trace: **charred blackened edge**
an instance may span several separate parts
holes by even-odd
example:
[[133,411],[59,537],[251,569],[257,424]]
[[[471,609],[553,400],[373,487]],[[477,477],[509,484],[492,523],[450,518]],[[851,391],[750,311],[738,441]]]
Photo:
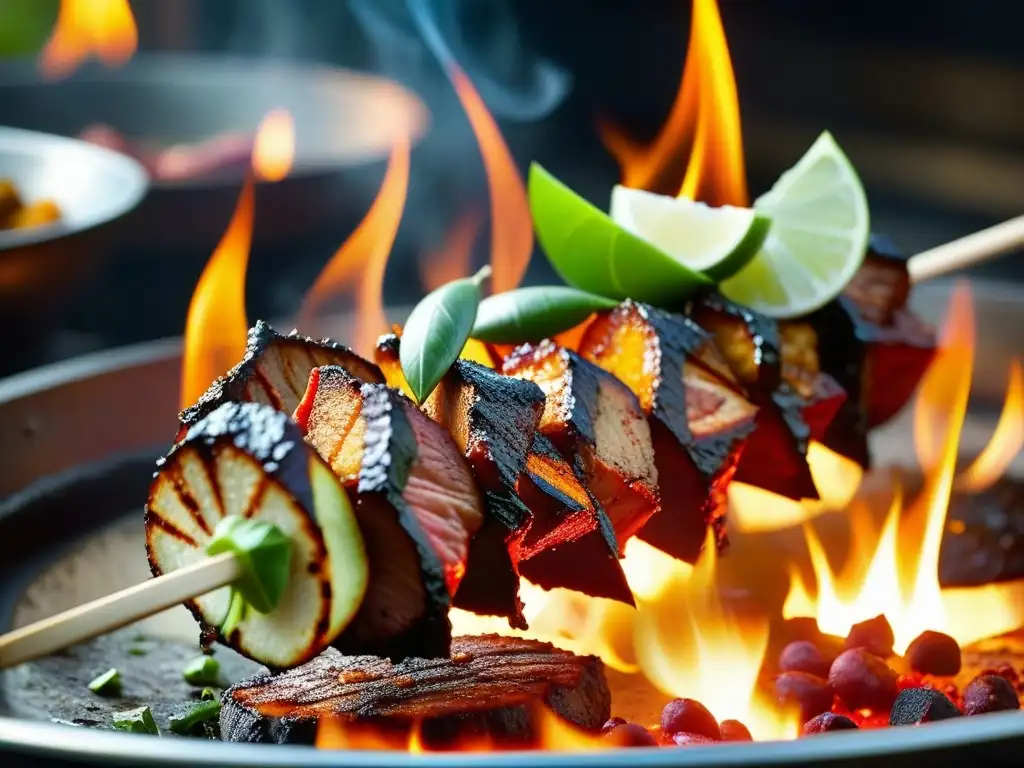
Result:
[[[264,487],[273,480],[294,498],[297,504],[315,520],[314,496],[310,472],[310,462],[324,462],[305,442],[300,429],[287,415],[263,404],[227,402],[217,407],[190,427],[183,438],[165,456],[158,459],[154,479],[162,472],[179,473],[175,463],[176,457],[187,451],[193,451],[202,462],[211,481],[210,486],[217,495],[221,488],[215,481],[215,452],[218,446],[229,445],[251,457],[265,471],[260,483]],[[187,600],[185,605],[200,625],[200,641],[205,647],[215,641],[232,646],[231,640],[206,622],[194,600]],[[152,574],[157,577],[161,572],[154,560],[151,544],[148,535],[146,545],[148,563]],[[150,503],[146,501],[144,521],[147,531],[153,519]],[[260,487],[250,498],[250,504],[255,504],[264,494]],[[184,488],[184,480],[176,476],[171,479],[179,489]],[[326,557],[326,548],[318,554],[321,563]],[[154,525],[167,529],[162,520]],[[217,502],[223,509],[223,501],[218,495]],[[182,502],[188,503],[183,495]]]
[[[328,338],[317,340],[294,331],[286,335],[279,333],[263,320],[258,320],[248,333],[246,347],[242,360],[226,373],[216,379],[196,403],[179,413],[179,421],[185,429],[203,418],[225,402],[246,400],[245,387],[252,378],[261,376],[255,363],[274,343],[293,344],[338,356],[336,363],[361,380],[376,383],[384,383],[384,376],[377,366],[359,356],[348,347]],[[310,370],[320,364],[311,359]]]
[[822,445],[856,462],[865,469],[871,465],[868,444],[868,421],[864,398],[863,372],[866,352],[865,342],[857,333],[857,310],[847,297],[839,297],[807,317],[819,338],[818,353],[821,370],[833,377],[846,392],[847,396],[821,439]]
[[[366,425],[363,454],[358,479],[359,503],[376,496],[381,498],[397,512],[399,524],[413,542],[418,556],[425,596],[424,614],[422,619],[404,632],[383,643],[375,642],[372,652],[396,660],[411,656],[444,656],[450,652],[451,627],[448,617],[451,601],[442,564],[431,546],[427,535],[401,495],[418,455],[415,433],[404,412],[404,407],[416,407],[397,391],[383,384],[365,383],[360,388],[362,400],[361,416]],[[372,650],[356,647],[344,633],[335,644],[345,652],[358,653]]]

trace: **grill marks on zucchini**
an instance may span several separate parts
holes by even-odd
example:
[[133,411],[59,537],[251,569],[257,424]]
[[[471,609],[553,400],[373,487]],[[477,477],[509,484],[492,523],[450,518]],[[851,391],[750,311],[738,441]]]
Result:
[[356,495],[355,511],[366,542],[370,565],[370,582],[364,602],[348,631],[336,644],[345,651],[356,653],[369,651],[400,659],[411,654],[446,655],[450,644],[450,626],[447,615],[452,599],[465,573],[470,538],[480,527],[484,518],[474,478],[450,435],[398,392],[381,384],[363,384],[338,366],[325,366],[314,371],[298,415],[307,440]]
[[[291,667],[312,657],[344,630],[360,605],[367,582],[368,569],[362,537],[344,489],[322,460],[303,443],[300,429],[285,415],[258,403],[224,403],[193,426],[160,464],[151,487],[145,518],[148,555],[152,572],[158,576],[206,558],[205,548],[219,519],[232,515],[262,519],[278,527],[291,538],[294,547],[289,585],[279,605],[269,615],[248,610],[236,629],[220,640],[248,657],[272,667]],[[218,627],[227,615],[231,589],[226,587],[188,602],[189,608],[203,627]]]

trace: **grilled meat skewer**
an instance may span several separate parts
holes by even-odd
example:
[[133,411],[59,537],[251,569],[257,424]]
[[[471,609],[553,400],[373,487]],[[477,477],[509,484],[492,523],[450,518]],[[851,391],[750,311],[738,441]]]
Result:
[[399,392],[382,384],[364,384],[336,365],[312,370],[307,391],[294,416],[309,443],[354,493],[356,515],[365,540],[370,566],[370,580],[363,603],[349,630],[336,643],[348,653],[372,652],[396,659],[415,654],[447,655],[450,641],[449,607],[466,570],[469,542],[483,524],[482,504],[472,473],[449,434]]
[[398,746],[404,746],[415,726],[425,746],[435,749],[458,745],[460,738],[483,738],[498,746],[525,746],[535,743],[538,734],[534,709],[543,706],[582,729],[597,731],[610,715],[610,693],[599,658],[581,657],[538,641],[489,635],[454,639],[450,658],[436,659],[409,658],[398,665],[374,656],[346,656],[331,648],[309,663],[274,677],[262,676],[239,683],[224,693],[220,721],[224,741],[294,743],[313,743],[318,727],[355,735],[361,728],[389,734]]

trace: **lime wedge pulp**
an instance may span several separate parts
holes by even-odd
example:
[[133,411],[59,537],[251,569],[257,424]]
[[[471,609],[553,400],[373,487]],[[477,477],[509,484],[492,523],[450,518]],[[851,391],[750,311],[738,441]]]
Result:
[[647,240],[690,269],[701,272],[717,282],[734,275],[755,256],[768,234],[771,222],[770,217],[753,209],[728,206],[714,207],[683,197],[672,197],[617,185],[613,188],[610,210],[611,218],[625,229]]
[[695,291],[712,287],[712,281],[699,272],[688,267],[651,242],[623,228],[603,212],[554,177],[535,162],[530,169],[528,183],[529,204],[538,241],[554,269],[567,284],[580,290],[615,299],[627,298],[662,306],[672,306],[692,296]]
[[759,252],[742,270],[720,284],[719,289],[726,297],[771,317],[790,318],[806,314],[822,306],[840,294],[862,264],[866,250],[870,228],[868,207],[864,191],[857,173],[830,133],[825,131],[794,167],[784,173],[770,190],[755,201],[754,208],[772,217],[771,229]]

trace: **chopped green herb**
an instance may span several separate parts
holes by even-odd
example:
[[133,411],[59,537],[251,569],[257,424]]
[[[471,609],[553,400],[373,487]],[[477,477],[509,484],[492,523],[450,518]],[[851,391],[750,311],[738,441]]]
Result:
[[113,727],[117,730],[126,732],[159,735],[159,730],[156,724],[151,711],[147,705],[135,709],[112,713]]
[[89,689],[93,692],[101,696],[116,696],[121,694],[122,690],[122,678],[117,668],[113,668],[93,679],[88,685]]
[[136,656],[143,656],[147,655],[148,651],[147,649],[138,647],[133,647],[128,650],[129,655]]
[[215,700],[218,698],[216,693],[211,687],[207,687],[202,690],[201,697],[200,695],[201,700]]
[[216,720],[219,716],[221,705],[218,700],[201,700],[190,705],[180,713],[170,717],[169,722],[170,730],[174,733],[181,735],[195,734],[204,724]]
[[183,677],[190,684],[198,687],[209,686],[219,686],[220,666],[218,661],[211,656],[203,655],[192,660],[183,668]]

